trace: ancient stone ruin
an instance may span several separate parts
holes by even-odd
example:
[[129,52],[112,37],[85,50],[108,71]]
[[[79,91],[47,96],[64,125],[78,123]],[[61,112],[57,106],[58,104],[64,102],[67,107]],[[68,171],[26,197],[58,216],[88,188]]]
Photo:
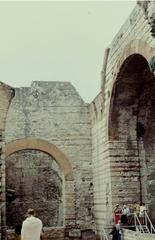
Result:
[[146,203],[151,220],[155,224],[155,115],[155,1],[137,1],[137,4],[129,17],[109,46],[105,51],[103,67],[101,73],[101,88],[96,98],[89,104],[84,102],[73,86],[68,82],[47,82],[33,81],[30,87],[12,88],[0,82],[0,126],[1,186],[1,216],[0,220],[1,232],[1,239],[11,239],[11,231],[17,224],[21,224],[29,207],[36,209],[37,214],[42,220],[49,239],[62,240],[95,239],[95,235],[100,236],[103,227],[112,224],[112,212],[116,203],[124,204],[142,200]]

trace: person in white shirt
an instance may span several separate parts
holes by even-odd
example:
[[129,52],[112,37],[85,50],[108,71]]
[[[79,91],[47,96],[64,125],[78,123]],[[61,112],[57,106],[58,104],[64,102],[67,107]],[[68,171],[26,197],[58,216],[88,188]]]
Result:
[[21,232],[21,240],[40,240],[40,235],[41,237],[43,225],[41,220],[38,218],[33,215],[35,215],[35,211],[32,209],[28,209],[27,213],[27,217],[23,222]]
[[140,222],[143,226],[144,224],[144,220],[145,216],[146,208],[144,203],[142,203],[140,207],[139,218],[140,218]]

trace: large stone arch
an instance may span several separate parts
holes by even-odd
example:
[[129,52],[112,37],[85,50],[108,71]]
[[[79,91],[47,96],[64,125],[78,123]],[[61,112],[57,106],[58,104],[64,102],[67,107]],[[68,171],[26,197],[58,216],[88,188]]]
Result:
[[60,168],[64,176],[63,203],[63,226],[66,227],[69,223],[70,225],[70,219],[75,219],[75,200],[74,181],[72,167],[70,161],[61,150],[60,150],[53,144],[52,144],[45,140],[33,138],[23,138],[6,143],[5,148],[5,157],[7,158],[13,154],[26,150],[33,150],[43,152],[51,156],[56,161]]
[[73,178],[72,167],[70,162],[69,160],[62,151],[57,148],[54,144],[50,143],[45,140],[33,138],[23,138],[25,139],[21,139],[15,140],[6,144],[5,149],[5,153],[6,157],[18,151],[26,149],[33,149],[42,151],[50,155],[55,158],[61,169],[64,174],[66,180],[71,180],[72,182]]
[[[145,58],[148,62],[155,54],[155,49],[150,46],[150,44],[142,40],[138,39],[134,39],[129,42],[119,54],[115,64],[113,68],[113,72],[111,81],[110,86],[110,99],[107,103],[107,110],[108,108],[106,119],[107,117],[106,123],[107,121],[107,130],[108,132],[110,127],[109,121],[110,123],[111,105],[111,101],[113,94],[114,85],[117,79],[117,75],[119,74],[121,66],[122,66],[126,59],[130,56],[134,54],[139,54]],[[107,138],[110,140],[109,138],[109,134],[107,131]]]
[[[122,129],[121,128],[125,121],[127,126],[126,130],[126,131],[130,131],[131,130],[127,127],[131,123],[128,123],[129,119],[128,118],[130,105],[134,108],[135,113],[133,113],[133,116],[136,116],[136,111],[138,111],[137,106],[138,108],[138,98],[136,102],[134,102],[136,97],[137,98],[140,93],[139,92],[145,83],[145,80],[148,74],[149,73],[150,73],[150,77],[152,77],[150,72],[148,63],[144,56],[141,55],[137,53],[134,53],[127,57],[123,63],[122,64],[117,75],[116,81],[114,82],[110,101],[109,116],[109,127],[108,131],[109,140],[117,140],[126,141],[126,135],[123,131],[121,134]],[[132,140],[136,140],[136,135],[133,136],[133,132],[132,131],[130,138],[131,136]],[[122,109],[124,109],[124,112],[121,112]]]
[[[110,147],[110,158],[112,169],[114,165],[115,170],[112,174],[112,179],[115,183],[115,189],[118,193],[116,197],[122,204],[131,203],[135,200],[146,202],[153,222],[155,222],[154,214],[155,210],[155,206],[153,202],[155,196],[154,191],[155,178],[154,180],[155,168],[154,158],[155,152],[155,134],[154,130],[155,126],[154,122],[155,116],[155,112],[154,108],[155,102],[155,78],[152,72],[150,71],[148,62],[154,54],[155,52],[147,43],[139,40],[134,40],[124,50],[118,62],[114,72],[115,77],[112,82],[111,98],[109,104],[108,127],[108,136]],[[114,204],[117,199],[113,199]]]

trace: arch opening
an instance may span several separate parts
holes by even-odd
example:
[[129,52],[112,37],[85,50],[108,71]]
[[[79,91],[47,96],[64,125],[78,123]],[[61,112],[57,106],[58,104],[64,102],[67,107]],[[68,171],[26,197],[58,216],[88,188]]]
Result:
[[[155,205],[153,201],[155,194],[154,188],[155,184],[155,163],[154,159],[155,153],[155,110],[154,106],[155,102],[155,77],[150,71],[147,60],[141,54],[132,54],[122,64],[116,80],[113,86],[110,105],[109,120],[109,140],[113,145],[112,158],[120,172],[119,180],[117,186],[120,196],[120,202],[125,203],[124,201],[131,203],[135,200],[145,202],[148,207],[152,221],[155,222]],[[123,199],[124,193],[127,196]],[[123,179],[123,184],[119,183]]]
[[[6,189],[8,190],[8,194],[6,196],[6,225],[13,228],[17,225],[21,225],[23,220],[25,219],[25,214],[28,208],[33,208],[36,210],[36,214],[42,219],[44,226],[48,227],[63,226],[63,188],[64,178],[62,172],[59,167],[55,160],[50,156],[40,151],[32,150],[22,150],[12,154],[7,157],[6,162]],[[11,196],[11,190],[13,194]]]
[[[145,58],[139,54],[133,54],[126,59],[122,65],[118,74],[115,82],[113,88],[111,99],[110,109],[109,122],[109,140],[125,140],[136,139],[136,133],[133,128],[129,128],[129,126],[135,126],[135,121],[137,121],[137,117],[139,105],[139,99],[145,87],[146,83],[151,82],[152,76],[150,72],[148,64]],[[146,79],[150,79],[148,80],[146,82]]]
[[[31,138],[23,138],[25,139],[20,139],[7,143],[5,147],[6,164],[6,180],[8,193],[10,194],[10,191],[13,187],[13,192],[15,192],[16,203],[16,207],[21,204],[24,214],[29,202],[32,208],[37,207],[37,213],[43,217],[43,221],[47,227],[51,226],[56,227],[61,227],[68,224],[70,215],[70,211],[71,209],[73,215],[75,210],[72,202],[70,205],[70,210],[66,205],[66,201],[70,202],[70,194],[74,200],[74,188],[70,187],[70,192],[65,191],[67,190],[69,185],[73,186],[73,173],[71,164],[68,158],[54,145],[46,141],[41,139]],[[23,205],[21,200],[25,194],[29,200]],[[7,223],[11,227],[13,221],[11,218],[10,223],[8,220]],[[37,192],[40,192],[42,201],[36,199],[40,197]],[[7,214],[7,218],[9,218],[9,208],[8,208],[5,215]],[[14,170],[18,170],[16,176],[13,176],[15,172]],[[12,186],[14,180],[17,184]],[[14,193],[11,192],[12,197],[14,198]],[[29,181],[34,183],[29,185]],[[22,190],[20,194],[18,194],[20,189]],[[40,201],[40,204],[38,206],[37,203]],[[40,179],[40,173],[42,177]],[[7,179],[8,175],[10,179]],[[32,203],[36,202],[36,205]],[[20,216],[23,213],[19,213]],[[48,215],[45,217],[42,215]],[[16,221],[17,225],[18,223],[17,219]]]

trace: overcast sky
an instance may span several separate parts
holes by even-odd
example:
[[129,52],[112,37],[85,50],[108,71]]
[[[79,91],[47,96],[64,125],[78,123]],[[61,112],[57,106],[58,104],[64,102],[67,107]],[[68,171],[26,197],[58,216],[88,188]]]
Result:
[[104,50],[110,43],[136,4],[136,1],[118,1],[113,1],[26,1],[16,1],[4,2],[0,1],[0,81],[8,84],[14,87],[26,86],[30,86],[32,80],[53,81],[68,81],[72,83],[86,102],[91,102],[95,96],[100,92],[100,74],[103,62]]

